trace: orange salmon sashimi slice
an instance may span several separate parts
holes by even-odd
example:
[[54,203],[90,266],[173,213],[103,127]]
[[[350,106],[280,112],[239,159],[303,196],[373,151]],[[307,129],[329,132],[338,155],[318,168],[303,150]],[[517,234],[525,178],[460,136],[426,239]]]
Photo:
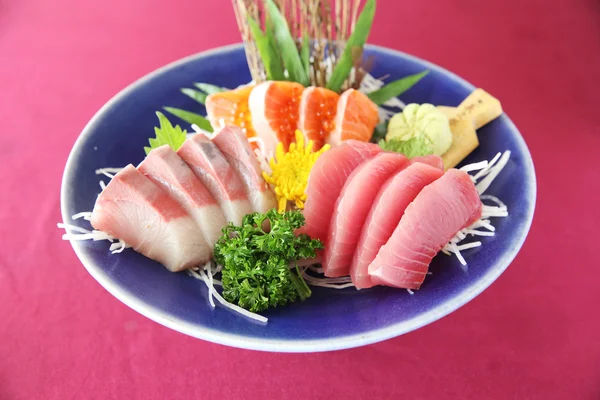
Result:
[[354,89],[348,89],[341,95],[337,104],[337,111],[334,129],[326,140],[332,147],[340,144],[344,141],[352,139],[367,142],[371,139],[375,128],[379,120],[377,105],[370,100],[366,95]]
[[228,125],[234,125],[240,127],[248,138],[255,136],[255,131],[253,127],[251,115],[248,105],[249,96],[255,85],[248,85],[236,89],[223,92],[214,93],[207,96],[206,103],[207,116],[215,132]]
[[299,130],[303,133],[306,140],[312,140],[314,144],[313,150],[318,150],[324,145],[327,138],[335,127],[335,119],[337,111],[337,106],[340,95],[328,89],[319,87],[308,87],[303,91],[300,103],[299,120]]
[[264,150],[267,156],[275,154],[275,150],[278,143],[282,142],[285,150],[287,151],[290,144],[295,141],[295,131],[298,127],[299,105],[304,86],[295,82],[279,81],[269,81],[257,85],[252,91],[249,98],[249,107],[252,117],[253,124],[257,137],[261,138],[264,144]]

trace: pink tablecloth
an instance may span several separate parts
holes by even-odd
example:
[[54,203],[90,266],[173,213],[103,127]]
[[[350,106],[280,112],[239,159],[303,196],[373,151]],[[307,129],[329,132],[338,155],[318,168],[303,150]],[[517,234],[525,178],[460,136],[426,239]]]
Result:
[[285,355],[238,350],[193,339],[153,323],[117,301],[89,276],[67,243],[62,242],[55,224],[59,219],[59,190],[64,163],[74,141],[89,118],[116,92],[139,77],[168,62],[205,49],[239,41],[230,1],[159,0],[8,0],[0,5],[0,399],[58,399],[333,398],[488,399],[600,399],[600,258],[597,254],[599,209],[595,197],[600,191],[597,162],[592,161],[600,149],[600,114],[597,94],[600,66],[600,3],[592,0],[418,1],[380,0],[371,42],[400,49],[440,64],[498,96],[531,147],[538,175],[539,193],[536,217],[527,243],[508,271],[475,301],[440,321],[405,336],[363,348],[322,354]]

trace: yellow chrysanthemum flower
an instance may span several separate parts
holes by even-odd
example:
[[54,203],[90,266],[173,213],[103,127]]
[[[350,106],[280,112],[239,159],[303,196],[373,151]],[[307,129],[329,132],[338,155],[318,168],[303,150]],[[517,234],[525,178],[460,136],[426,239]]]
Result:
[[331,147],[326,144],[318,152],[313,152],[314,143],[310,139],[305,147],[304,136],[300,130],[296,130],[295,134],[296,142],[291,144],[288,151],[284,152],[282,142],[277,145],[275,157],[268,162],[272,171],[270,175],[263,171],[263,176],[266,181],[273,186],[278,200],[278,208],[280,212],[286,211],[288,202],[294,202],[297,207],[301,209],[304,208],[304,202],[307,198],[306,189],[310,172],[316,160],[322,153]]

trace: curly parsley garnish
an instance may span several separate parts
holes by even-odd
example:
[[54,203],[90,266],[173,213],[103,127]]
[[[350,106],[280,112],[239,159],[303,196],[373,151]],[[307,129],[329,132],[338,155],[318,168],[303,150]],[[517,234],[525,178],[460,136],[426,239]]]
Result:
[[241,227],[230,224],[223,229],[223,234],[215,245],[214,254],[215,259],[222,267],[223,298],[253,312],[259,312],[268,308],[280,306],[310,297],[311,292],[301,275],[298,267],[291,269],[290,267],[297,260],[316,257],[316,250],[324,247],[321,241],[312,239],[306,234],[295,235],[294,231],[305,224],[304,216],[298,211],[279,213],[274,209],[265,214],[255,213],[244,216]]

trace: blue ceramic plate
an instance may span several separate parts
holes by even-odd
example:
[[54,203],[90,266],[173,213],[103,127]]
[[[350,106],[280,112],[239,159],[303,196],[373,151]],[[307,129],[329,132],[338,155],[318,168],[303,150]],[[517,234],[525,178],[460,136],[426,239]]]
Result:
[[[501,198],[508,206],[510,217],[497,220],[497,236],[483,239],[483,247],[463,252],[468,264],[468,272],[463,271],[456,259],[440,254],[431,263],[432,275],[427,278],[421,289],[412,296],[404,290],[381,287],[361,291],[314,288],[312,297],[306,301],[263,313],[270,319],[267,326],[252,322],[219,306],[214,310],[209,307],[205,285],[184,273],[171,273],[158,264],[129,249],[113,256],[108,250],[108,242],[73,242],[74,250],[91,275],[106,289],[125,304],[154,321],[180,332],[209,341],[243,348],[284,352],[314,352],[356,347],[395,337],[429,324],[459,308],[483,291],[507,268],[524,242],[532,220],[536,195],[535,173],[530,154],[521,135],[507,116],[503,116],[479,130],[480,146],[464,163],[491,159],[499,151],[509,150],[513,153],[508,164],[487,192]],[[80,135],[69,157],[63,178],[61,198],[63,220],[68,223],[72,214],[92,210],[99,188],[95,170],[102,167],[117,167],[139,163],[145,157],[144,148],[157,120],[154,112],[167,105],[204,113],[203,107],[180,93],[180,88],[189,86],[194,82],[206,82],[232,88],[251,80],[242,46],[235,45],[198,54],[170,64],[137,81],[110,100],[91,120]],[[367,53],[374,61],[374,76],[390,75],[392,80],[427,69],[432,72],[416,86],[401,97],[403,101],[456,106],[475,88],[455,75],[435,65],[402,53],[369,45]]]

